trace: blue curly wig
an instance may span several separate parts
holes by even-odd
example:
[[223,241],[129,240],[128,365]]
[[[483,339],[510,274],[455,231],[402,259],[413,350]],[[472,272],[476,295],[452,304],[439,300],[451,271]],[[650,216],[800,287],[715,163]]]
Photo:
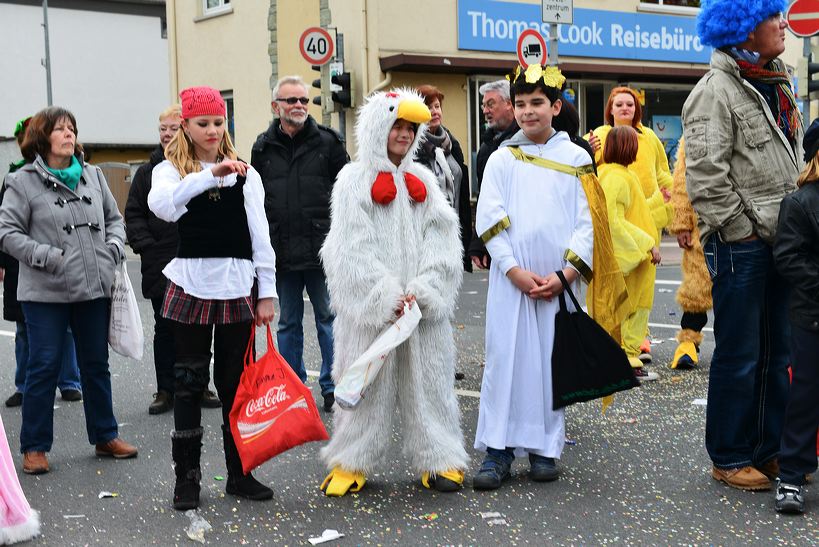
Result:
[[703,0],[697,20],[697,33],[702,43],[716,48],[737,45],[748,39],[748,35],[764,20],[774,14],[785,11],[788,4],[787,0]]

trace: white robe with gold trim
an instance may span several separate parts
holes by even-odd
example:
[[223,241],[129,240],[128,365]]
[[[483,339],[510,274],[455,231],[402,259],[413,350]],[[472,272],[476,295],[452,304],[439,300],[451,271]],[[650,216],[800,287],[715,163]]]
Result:
[[[504,219],[508,217],[508,226],[488,241],[486,246],[492,258],[486,314],[486,361],[482,384],[479,416],[475,444],[476,449],[514,447],[518,457],[528,452],[559,459],[565,442],[563,410],[552,411],[551,357],[558,300],[533,300],[516,288],[506,276],[507,270],[517,266],[544,276],[571,264],[564,259],[567,249],[592,269],[593,231],[588,202],[580,180],[574,176],[515,159],[508,148],[501,148],[490,157],[486,167],[477,208],[476,227],[478,233],[496,232],[505,225]],[[591,163],[588,154],[570,141],[566,133],[559,132],[543,145],[525,144],[521,134],[515,138],[523,152],[572,167],[579,167]]]

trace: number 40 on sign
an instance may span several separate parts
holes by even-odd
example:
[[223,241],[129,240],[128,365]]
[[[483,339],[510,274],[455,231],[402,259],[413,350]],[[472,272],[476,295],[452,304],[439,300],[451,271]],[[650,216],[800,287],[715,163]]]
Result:
[[330,33],[325,29],[318,27],[310,27],[303,32],[299,41],[299,47],[301,54],[306,61],[312,65],[323,65],[330,61],[333,57],[335,52],[335,41]]

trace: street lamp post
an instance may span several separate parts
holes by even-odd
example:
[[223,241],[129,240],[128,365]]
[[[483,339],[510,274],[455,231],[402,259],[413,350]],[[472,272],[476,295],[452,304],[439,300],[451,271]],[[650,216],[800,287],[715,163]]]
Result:
[[43,0],[42,4],[43,6],[43,22],[45,42],[45,57],[42,62],[43,65],[46,71],[47,95],[47,102],[48,106],[52,106],[53,102],[52,97],[51,68],[50,59],[49,32],[48,19],[48,0]]

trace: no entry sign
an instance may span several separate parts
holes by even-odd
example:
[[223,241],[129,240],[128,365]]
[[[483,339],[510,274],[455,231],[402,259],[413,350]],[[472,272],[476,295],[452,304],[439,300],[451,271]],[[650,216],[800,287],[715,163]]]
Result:
[[537,30],[527,29],[522,32],[519,37],[517,43],[517,55],[520,65],[525,69],[531,64],[539,64],[544,65],[547,55],[547,47],[544,39]]
[[800,37],[809,37],[819,33],[819,0],[796,0],[788,9],[786,15],[786,19],[791,32]]
[[300,38],[299,43],[300,52],[306,61],[313,65],[323,65],[330,61],[334,54],[334,41],[330,33],[325,29],[318,27],[310,27],[303,32]]

